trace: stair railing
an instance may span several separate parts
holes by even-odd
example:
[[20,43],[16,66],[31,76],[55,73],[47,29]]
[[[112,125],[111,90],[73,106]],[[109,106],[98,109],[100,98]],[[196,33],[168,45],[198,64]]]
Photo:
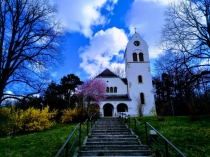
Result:
[[[64,150],[65,152],[65,157],[69,156],[69,155],[73,149],[76,145],[77,141],[78,143],[79,148],[81,146],[82,134],[83,136],[85,132],[87,137],[89,133],[90,132],[93,125],[99,116],[99,113],[95,113],[95,114],[90,117],[91,118],[86,119],[84,123],[78,123],[77,125],[71,133],[63,145],[60,149],[55,156],[56,157],[58,157]],[[84,129],[82,129],[82,125],[87,127]],[[73,140],[74,138],[74,140],[71,144],[71,145],[69,144],[71,140]],[[90,130],[89,127],[89,122],[90,124]]]
[[[145,131],[147,140],[147,144],[149,144],[149,139],[151,139],[160,149],[166,156],[167,157],[169,157],[169,150],[168,146],[171,146],[180,156],[185,157],[187,157],[176,147],[167,139],[160,133],[150,124],[147,122],[145,122]],[[165,147],[165,149],[159,144],[156,137],[155,138],[156,135],[160,135],[158,136],[163,140]],[[155,137],[153,134],[152,136],[149,132],[148,134],[148,127],[156,133]]]
[[[136,118],[132,118],[129,116],[127,116],[127,119],[125,114],[122,114],[124,115],[120,117],[124,123],[128,123],[129,128],[131,128],[132,119],[134,120],[134,124],[133,126],[136,134],[145,133],[145,134],[147,145],[150,145],[152,142],[156,144],[159,148],[165,155],[166,157],[170,157],[169,146],[182,157],[187,157],[176,147],[167,139],[160,133],[150,124],[148,122],[140,123]],[[164,148],[157,139],[157,134],[163,142],[164,144]],[[140,126],[138,127],[144,126],[144,131],[140,132],[140,128],[137,127]],[[155,134],[151,134],[152,131]]]

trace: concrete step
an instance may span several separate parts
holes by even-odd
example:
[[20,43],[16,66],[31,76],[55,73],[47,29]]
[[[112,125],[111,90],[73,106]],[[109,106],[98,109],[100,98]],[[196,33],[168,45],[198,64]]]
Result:
[[91,134],[92,136],[97,135],[97,136],[100,135],[104,135],[102,134],[109,135],[131,135],[131,132],[92,132]]
[[103,130],[99,130],[95,129],[97,130],[93,129],[92,132],[92,133],[103,132],[110,132],[108,131],[115,132],[130,132],[130,133],[132,132],[128,129],[111,129],[105,130],[107,129]]
[[97,125],[101,125],[112,126],[116,125],[119,126],[123,126],[123,124],[119,122],[120,123],[112,122],[114,123],[108,122],[104,122],[102,123],[98,122]]
[[92,150],[94,151],[89,150],[85,151],[87,150],[84,151],[82,149],[79,153],[79,156],[84,156],[82,155],[89,156],[141,156],[139,155],[143,156],[147,156],[151,154],[151,151],[149,150]]
[[131,135],[133,134],[127,135],[120,135],[122,134],[118,135],[107,135],[101,134],[103,135],[96,135],[88,137],[90,138],[101,138],[99,139],[108,138],[112,138],[110,139],[115,138],[137,138],[136,135]]
[[101,130],[97,129],[92,130],[92,133],[102,132],[106,132],[104,133],[109,132],[130,132],[131,134],[130,130],[126,129],[116,129],[112,128],[114,129],[103,129],[105,130],[99,129]]
[[81,148],[77,154],[77,156],[81,157],[96,156],[116,156],[120,157],[131,156],[136,157],[134,156],[143,157],[148,157],[151,155],[151,151],[148,146],[144,145],[143,146],[135,134],[134,136],[131,131],[121,122],[119,118],[100,118],[95,124],[95,125],[92,130],[90,136],[86,141],[85,145],[81,147]]
[[97,150],[149,150],[149,147],[146,145],[140,145],[136,144],[138,145],[88,145],[81,147],[81,150],[92,150],[90,149]]
[[[139,156],[139,155],[138,156],[129,156],[129,157],[153,157],[153,156]],[[90,156],[86,156],[86,155],[84,156],[83,155],[79,157],[90,157]],[[114,157],[114,156],[103,156],[103,157]],[[93,156],[91,155],[91,157],[98,157],[99,155],[96,156]],[[117,157],[125,157],[125,156],[117,156]],[[115,157],[116,157],[116,156]]]
[[117,128],[126,128],[126,126],[124,125],[102,125],[104,124],[100,125],[102,124],[98,125],[98,124],[94,127],[97,128],[104,128],[108,127],[109,128],[114,128],[112,127]]
[[132,141],[132,143],[125,141],[106,141],[94,142],[96,141],[92,142],[86,142],[86,145],[113,145],[111,146],[116,145],[129,145],[127,146],[132,145],[140,145],[140,143],[137,139],[136,141]]
[[128,128],[124,127],[98,127],[96,128],[92,129],[94,130],[128,130]]
[[111,142],[112,141],[116,142],[120,141],[118,142],[122,141],[121,142],[125,141],[130,143],[134,141],[138,141],[138,139],[136,138],[112,138],[114,139],[108,138],[102,138],[104,139],[96,138],[89,138],[88,137],[87,142],[100,142],[98,143],[103,142]]

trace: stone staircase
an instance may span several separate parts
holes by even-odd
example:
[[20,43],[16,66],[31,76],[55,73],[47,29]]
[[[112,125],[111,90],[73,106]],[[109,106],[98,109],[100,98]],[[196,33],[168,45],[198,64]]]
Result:
[[90,156],[133,156],[148,157],[152,155],[151,151],[147,145],[142,145],[140,141],[138,140],[137,136],[131,133],[130,129],[129,129],[121,122],[119,118],[100,118],[96,123],[92,130],[90,137],[89,136],[85,142],[85,145],[82,146],[77,155],[77,156],[81,157]]

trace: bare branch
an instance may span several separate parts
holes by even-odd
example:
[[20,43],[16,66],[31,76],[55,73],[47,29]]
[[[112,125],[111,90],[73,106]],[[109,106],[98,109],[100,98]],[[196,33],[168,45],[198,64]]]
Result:
[[175,54],[181,54],[183,55],[181,64],[185,66],[188,71],[194,78],[193,80],[195,81],[202,77],[204,77],[210,73],[209,59],[210,55],[210,13],[209,8],[210,4],[208,0],[198,0],[194,1],[190,0],[182,1],[170,5],[165,13],[165,24],[162,30],[162,35],[160,43],[162,49],[166,51],[170,51]]
[[[62,41],[62,37],[64,33],[64,30],[61,26],[60,22],[56,20],[55,16],[57,11],[56,7],[49,4],[49,0],[1,0],[0,9],[0,99],[4,96],[6,90],[10,90],[10,87],[14,85],[14,83],[16,87],[18,83],[23,84],[28,88],[35,89],[39,91],[39,85],[43,81],[45,74],[55,67],[58,66],[61,60],[61,55],[59,47],[59,43]],[[1,99],[0,103],[3,101]],[[42,70],[39,68],[42,67]],[[34,93],[35,91],[31,92]]]

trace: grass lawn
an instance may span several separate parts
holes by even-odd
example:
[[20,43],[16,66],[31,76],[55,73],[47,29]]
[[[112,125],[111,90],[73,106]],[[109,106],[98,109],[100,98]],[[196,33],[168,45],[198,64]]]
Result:
[[76,124],[59,123],[59,124],[54,125],[51,129],[41,132],[30,133],[21,135],[17,135],[14,139],[11,139],[11,137],[8,137],[0,138],[0,157],[46,157],[55,156],[58,151],[64,143],[70,134],[73,130],[75,128]]
[[[140,122],[148,122],[154,127],[164,136],[170,141],[180,150],[187,156],[190,157],[210,157],[210,116],[204,116],[200,117],[200,120],[195,121],[191,121],[189,117],[180,117],[182,116],[176,117],[165,117],[165,121],[158,121],[157,117],[149,117],[144,116],[146,117],[138,118]],[[146,144],[145,136],[144,131],[144,125],[140,125],[141,129],[140,138],[142,142],[142,143]],[[153,146],[153,149],[156,155],[156,156],[161,157],[162,155],[158,153],[156,146]],[[171,152],[173,157],[179,155],[172,154],[175,152]],[[162,142],[160,138],[157,138],[158,142]],[[171,148],[170,151],[172,151]],[[134,131],[134,126],[133,129]]]
[[[188,157],[210,157],[210,116],[208,117],[202,117],[197,121],[190,121],[190,117],[165,117],[165,121],[158,121],[157,117],[148,117],[138,118],[141,123],[147,121],[153,126],[163,135]],[[70,134],[73,130],[77,124],[71,124],[59,123],[54,126],[50,129],[43,132],[27,133],[29,134],[18,135],[13,139],[9,137],[0,138],[0,157],[35,157],[39,156],[44,157],[55,156],[58,151],[64,143]],[[144,129],[144,125],[141,125],[139,129],[140,131],[139,135],[141,140],[143,144],[146,144]],[[159,152],[155,146],[152,147],[157,157],[163,157]],[[161,139],[159,137],[157,141],[161,143]],[[176,154],[171,155],[174,157],[179,156]],[[132,131],[135,131],[134,126]],[[131,124],[134,124],[133,120]]]

